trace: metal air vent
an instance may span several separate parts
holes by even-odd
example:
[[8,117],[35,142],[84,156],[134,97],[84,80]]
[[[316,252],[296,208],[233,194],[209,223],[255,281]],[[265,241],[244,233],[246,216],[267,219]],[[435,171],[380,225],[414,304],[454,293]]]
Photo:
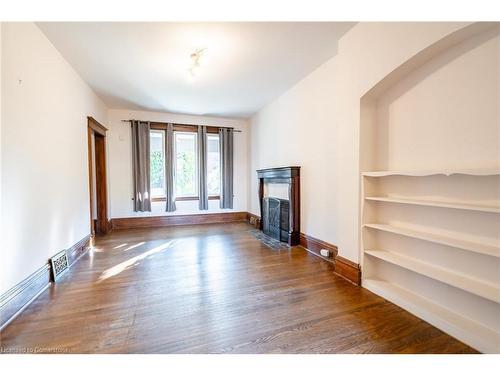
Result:
[[69,268],[68,258],[65,250],[63,250],[51,258],[50,259],[53,281],[56,282]]

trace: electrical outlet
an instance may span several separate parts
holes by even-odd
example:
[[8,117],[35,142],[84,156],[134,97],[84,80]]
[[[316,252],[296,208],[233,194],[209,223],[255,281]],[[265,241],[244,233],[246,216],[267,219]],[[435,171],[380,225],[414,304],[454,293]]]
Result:
[[325,257],[330,257],[330,251],[326,249],[321,249],[320,252],[321,255]]

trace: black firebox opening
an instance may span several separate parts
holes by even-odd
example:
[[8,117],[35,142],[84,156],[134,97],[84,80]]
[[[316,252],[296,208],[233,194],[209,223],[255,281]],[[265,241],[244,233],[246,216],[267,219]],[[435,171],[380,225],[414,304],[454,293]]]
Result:
[[287,242],[289,237],[289,200],[271,197],[267,197],[263,199],[264,203],[263,216],[263,232],[275,239],[282,241]]

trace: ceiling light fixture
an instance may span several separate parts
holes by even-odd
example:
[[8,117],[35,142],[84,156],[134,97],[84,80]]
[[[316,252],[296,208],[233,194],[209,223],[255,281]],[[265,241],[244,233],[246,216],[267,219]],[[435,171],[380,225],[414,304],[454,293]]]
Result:
[[188,70],[189,72],[190,78],[193,79],[199,74],[201,67],[206,65],[207,63],[207,53],[206,55],[207,49],[205,48],[201,48],[203,49],[198,49],[190,55],[191,60],[191,64]]

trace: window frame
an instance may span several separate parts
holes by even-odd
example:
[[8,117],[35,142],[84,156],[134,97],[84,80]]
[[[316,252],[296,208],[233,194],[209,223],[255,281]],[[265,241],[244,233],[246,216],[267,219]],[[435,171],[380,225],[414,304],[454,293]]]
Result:
[[199,163],[197,155],[198,145],[198,136],[197,132],[174,131],[174,141],[173,139],[174,147],[174,179],[175,183],[177,182],[176,177],[177,179],[177,161],[178,163],[177,154],[177,136],[186,134],[187,135],[194,135],[195,145],[194,143],[195,163],[195,180],[194,184],[195,188],[195,193],[191,195],[182,195],[178,198],[187,198],[187,200],[195,198],[199,199],[200,194],[199,193]]
[[[174,124],[174,153],[176,153],[175,148],[175,132],[190,133],[197,133],[197,125],[180,125]],[[177,196],[175,201],[197,201],[200,199],[199,190],[197,195],[189,196]],[[159,131],[166,131],[166,124],[156,123],[152,123],[150,128],[150,132],[154,130]],[[151,202],[165,202],[166,198],[165,195],[159,196],[151,197]],[[214,127],[207,127],[207,134],[218,134],[218,128]],[[210,200],[220,200],[220,194],[218,195],[209,195],[208,198]],[[164,163],[164,174],[166,171],[166,163]],[[163,138],[164,142],[166,138],[165,135]],[[198,182],[199,176],[196,176]],[[195,162],[198,164],[198,161]]]

